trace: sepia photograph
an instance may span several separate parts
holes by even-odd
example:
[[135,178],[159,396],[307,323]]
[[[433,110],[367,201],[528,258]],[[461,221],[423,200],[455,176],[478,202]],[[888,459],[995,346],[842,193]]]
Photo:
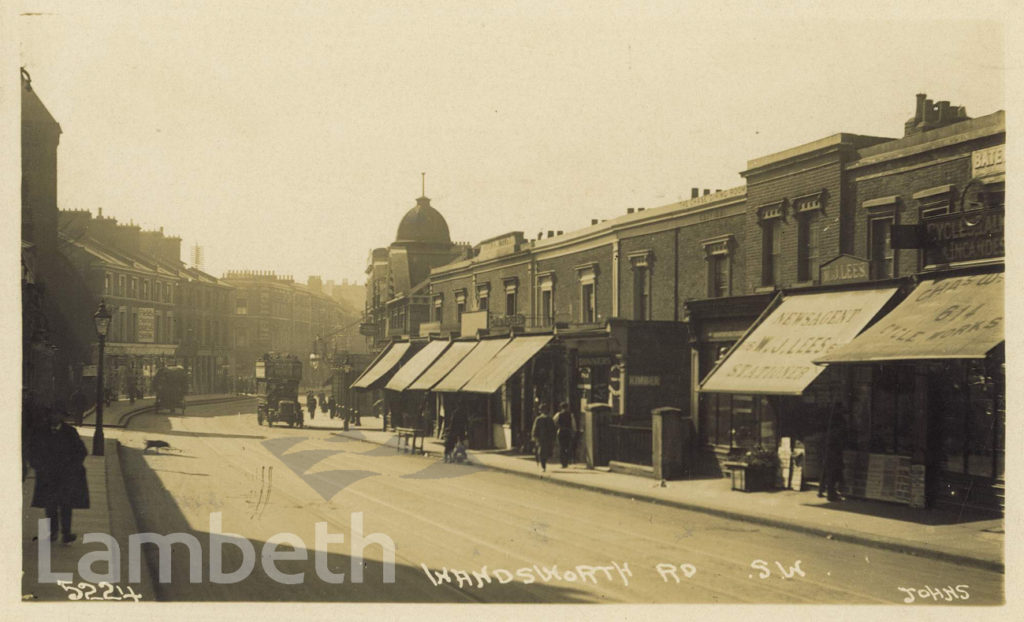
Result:
[[[1009,4],[920,3],[762,9],[740,2],[643,3],[21,0],[0,7],[8,173],[4,174],[10,346],[21,362],[6,364],[5,404],[22,431],[8,440],[7,542],[20,601],[4,606],[18,618],[161,615],[214,619],[271,615],[324,617],[629,619],[727,611],[730,605],[779,605],[836,617],[852,615],[836,605],[875,605],[868,617],[1007,615],[1006,489],[1007,395],[1004,224],[1007,100],[1012,100]],[[15,249],[20,257],[20,292],[12,286]]]

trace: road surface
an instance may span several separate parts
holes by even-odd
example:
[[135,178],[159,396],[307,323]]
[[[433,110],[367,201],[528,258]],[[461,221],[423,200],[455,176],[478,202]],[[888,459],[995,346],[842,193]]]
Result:
[[[603,494],[473,466],[444,464],[437,458],[399,454],[392,448],[341,437],[335,431],[258,426],[252,401],[192,407],[185,416],[161,414],[136,416],[121,434],[123,469],[140,531],[195,536],[202,553],[191,557],[185,544],[173,545],[164,582],[157,571],[158,547],[143,545],[159,592],[143,598],[177,601],[263,601],[592,603],[838,603],[959,605],[994,604],[1004,600],[1001,574]],[[223,544],[220,571],[236,575],[214,580],[210,516],[219,512],[220,533],[240,535],[245,545]],[[393,583],[386,572],[383,542],[393,542],[395,561]],[[363,533],[362,562],[353,566],[353,544],[360,519]],[[144,440],[166,440],[171,449],[144,452]],[[252,569],[243,568],[246,545],[253,547]],[[306,559],[268,559],[272,552]],[[601,474],[580,470],[580,479]]]

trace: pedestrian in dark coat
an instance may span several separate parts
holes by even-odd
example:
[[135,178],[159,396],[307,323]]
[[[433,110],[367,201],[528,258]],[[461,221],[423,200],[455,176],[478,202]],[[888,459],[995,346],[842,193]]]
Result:
[[446,417],[446,423],[444,441],[444,458],[445,462],[451,461],[454,448],[460,439],[464,439],[468,433],[468,420],[462,408],[457,407],[452,411],[451,415]]
[[87,401],[84,393],[80,387],[77,387],[70,397],[72,412],[75,422],[79,425],[82,423],[84,412],[87,406]]
[[87,451],[76,430],[62,421],[60,413],[50,410],[47,414],[47,425],[33,433],[30,449],[30,462],[37,476],[31,506],[44,508],[50,521],[50,539],[55,542],[59,529],[64,543],[70,543],[77,538],[71,530],[72,510],[90,508],[84,461]]
[[554,421],[547,413],[544,407],[541,407],[537,416],[534,420],[531,432],[531,436],[535,444],[536,458],[542,468],[542,471],[546,472],[547,459],[551,456],[555,440],[556,432]]
[[310,394],[307,398],[307,405],[310,415],[311,420],[315,418],[316,411],[317,405],[317,398]]
[[844,468],[843,452],[845,448],[846,424],[842,408],[838,405],[830,420],[826,436],[826,444],[823,459],[823,470],[818,495],[819,497],[827,495],[828,501],[844,501],[839,489],[844,482],[843,472]]
[[557,429],[557,438],[560,450],[560,461],[563,468],[567,468],[571,460],[571,456],[572,444],[575,433],[575,424],[573,414],[569,409],[568,403],[562,402],[559,409],[554,418],[554,423]]

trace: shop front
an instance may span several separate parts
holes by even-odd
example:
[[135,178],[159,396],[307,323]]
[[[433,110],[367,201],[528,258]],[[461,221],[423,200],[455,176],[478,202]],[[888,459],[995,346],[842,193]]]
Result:
[[498,420],[501,406],[499,395],[463,392],[463,387],[504,348],[511,342],[510,338],[504,337],[495,339],[480,339],[431,390],[441,395],[440,411],[449,422],[453,413],[458,409],[462,410],[468,423],[468,446],[473,449],[482,449],[494,447],[494,441],[491,431],[492,422]]
[[[564,347],[563,368],[552,375],[552,386],[558,401],[567,401],[578,416],[577,429],[582,431],[585,411],[598,407],[611,413],[609,418],[598,418],[601,428],[594,431],[601,458],[598,462],[604,464],[611,460],[650,466],[653,458],[652,410],[662,407],[678,408],[687,416],[689,357],[679,355],[688,351],[689,335],[686,324],[672,321],[636,321],[612,319],[599,329],[556,330],[556,337]],[[583,444],[579,443],[577,459],[583,460]]]
[[[867,474],[852,472],[851,493],[861,496],[906,502],[915,507],[935,506],[1002,511],[1003,504],[1005,429],[1004,278],[1002,272],[955,273],[928,276],[892,311],[849,344],[815,360],[851,377],[852,391],[851,415],[858,425],[859,435],[852,439],[855,464],[866,463]],[[873,467],[877,453],[899,455],[895,486],[886,481],[889,468]],[[904,478],[909,478],[909,490],[905,490]]]
[[410,390],[410,386],[418,378],[443,354],[450,344],[449,340],[435,340],[429,342],[398,369],[384,387],[388,395],[388,401],[392,408],[392,423],[398,427],[415,427],[431,433],[435,419],[434,405],[427,392],[420,390]]
[[418,349],[417,344],[410,342],[392,342],[349,387],[354,390],[365,393],[372,393],[373,403],[379,406],[380,414],[385,415],[382,426],[385,430],[389,423],[388,415],[391,411],[392,405],[388,395],[382,389],[399,365]]
[[[815,359],[848,343],[891,305],[899,290],[897,286],[881,287],[876,285],[842,289],[832,289],[779,294],[750,328],[718,361],[700,385],[701,401],[709,406],[703,413],[701,437],[714,445],[724,468],[747,451],[759,448],[778,453],[783,460],[780,485],[800,489],[803,480],[818,478],[828,435],[834,428],[847,437],[858,427],[840,427],[849,406],[850,384],[845,375],[815,364]],[[789,458],[802,456],[794,462],[801,469],[790,469]]]

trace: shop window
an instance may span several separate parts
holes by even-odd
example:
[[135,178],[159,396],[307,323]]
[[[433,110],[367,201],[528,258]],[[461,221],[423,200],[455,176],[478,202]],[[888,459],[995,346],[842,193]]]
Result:
[[596,304],[596,263],[591,263],[576,267],[580,285],[580,310],[579,321],[584,324],[594,323],[597,321]]
[[1003,478],[1005,409],[1000,396],[1005,392],[1001,366],[997,367],[990,361],[969,360],[945,365],[940,372],[932,377],[928,404],[939,414],[941,439],[941,461],[945,471],[987,478]]
[[505,293],[505,312],[506,316],[514,316],[517,312],[518,279],[513,278],[511,279],[507,279],[503,282]]
[[724,297],[731,295],[731,253],[734,246],[733,235],[726,235],[701,242],[704,252],[706,271],[707,297],[712,298]]
[[466,290],[461,290],[456,292],[455,291],[456,311],[456,320],[461,323],[462,314],[466,312]]
[[869,222],[869,254],[871,278],[876,279],[894,278],[894,254],[891,242],[891,233],[894,222],[894,216],[883,216],[872,218]]
[[937,187],[931,188],[914,193],[912,197],[918,204],[920,218],[923,220],[934,217],[949,214],[953,203],[954,195],[954,186],[950,185],[944,185]]
[[477,286],[477,311],[489,311],[489,294],[490,288],[489,284]]
[[593,323],[595,320],[595,287],[594,283],[585,283],[581,285],[581,323]]
[[636,253],[631,253],[628,257],[632,268],[633,284],[633,320],[651,320],[651,252],[647,250]]
[[798,216],[798,281],[803,282],[816,281],[819,259],[819,248],[818,213],[805,213]]
[[762,286],[768,286],[781,285],[782,251],[782,226],[785,209],[785,201],[762,207],[759,211],[759,215],[762,232]]
[[551,326],[554,322],[554,296],[553,292],[554,284],[554,276],[552,272],[541,274],[538,275],[538,283],[540,290],[540,324],[543,326]]

